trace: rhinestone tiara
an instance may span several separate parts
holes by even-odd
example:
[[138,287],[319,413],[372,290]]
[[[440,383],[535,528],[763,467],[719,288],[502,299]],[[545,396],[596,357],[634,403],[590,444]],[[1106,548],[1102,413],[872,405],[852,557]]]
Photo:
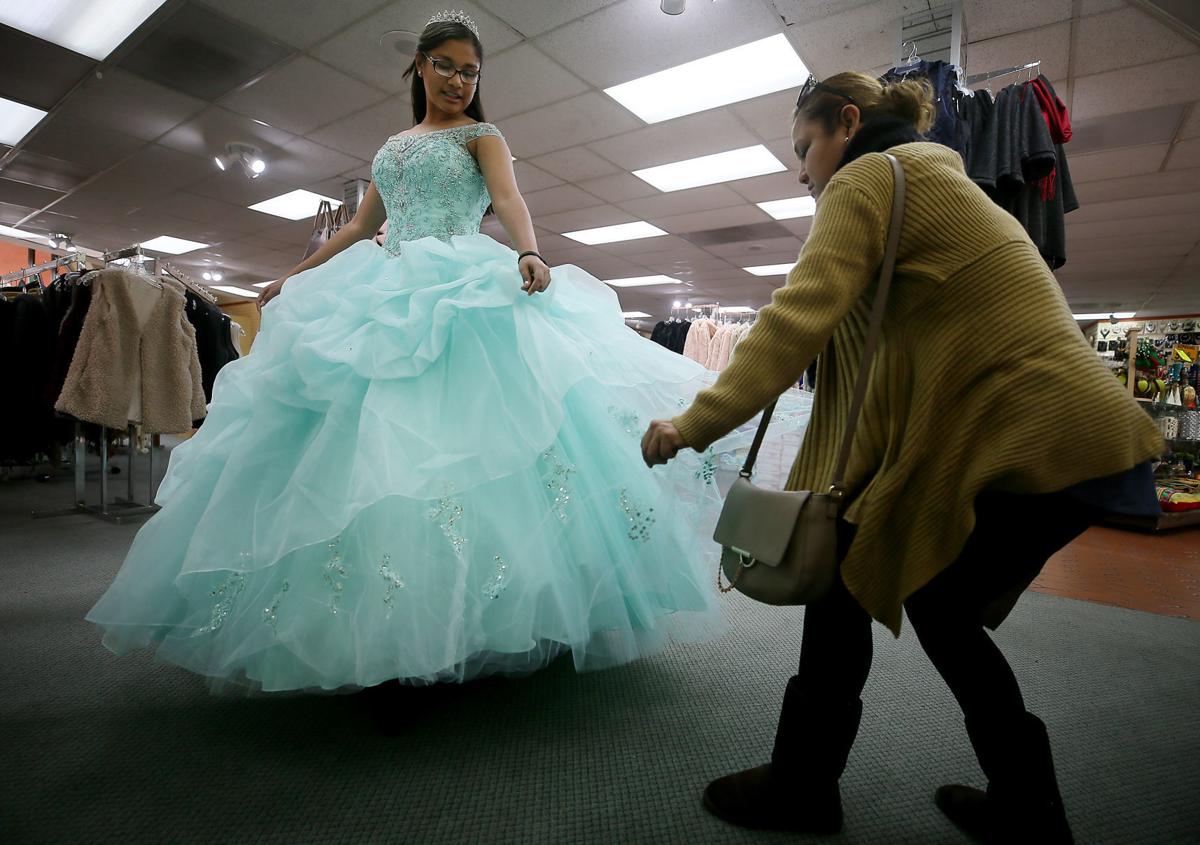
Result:
[[462,11],[456,10],[444,10],[433,15],[426,24],[426,26],[436,23],[451,22],[466,26],[478,39],[479,33],[477,25],[473,19]]

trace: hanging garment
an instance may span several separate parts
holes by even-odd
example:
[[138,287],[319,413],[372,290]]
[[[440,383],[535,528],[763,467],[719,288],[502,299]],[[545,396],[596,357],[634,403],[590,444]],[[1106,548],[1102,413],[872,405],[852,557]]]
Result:
[[46,399],[44,386],[49,377],[53,349],[47,312],[41,294],[22,294],[11,300],[0,296],[0,355],[4,363],[4,412],[0,414],[0,458],[23,462],[47,451],[52,440],[53,409]]
[[240,324],[229,318],[230,340],[235,357],[241,357],[241,340],[245,335],[245,331]]
[[[363,239],[314,269],[295,275],[265,310],[253,354],[228,363],[217,375],[208,417],[197,435],[176,447],[156,500],[163,508],[142,527],[114,583],[88,615],[115,652],[155,644],[158,658],[216,679],[268,690],[371,686],[391,679],[424,682],[537,670],[567,650],[579,669],[610,667],[661,649],[673,638],[708,640],[722,631],[713,583],[719,549],[709,540],[722,502],[714,475],[754,438],[753,421],[706,453],[685,450],[670,467],[646,468],[638,445],[649,422],[678,412],[716,379],[702,367],[628,331],[613,289],[574,266],[555,267],[549,291],[531,297],[522,292],[516,252],[478,231],[490,197],[471,148],[477,138],[500,135],[489,123],[390,138],[374,160],[373,174],[390,220],[384,247]],[[789,391],[771,428],[801,429],[810,398]]]
[[229,318],[214,304],[190,290],[185,289],[187,319],[195,331],[197,351],[202,373],[203,391],[207,402],[211,402],[213,385],[220,370],[231,361],[240,357],[232,346],[228,324]]
[[669,348],[676,353],[682,355],[684,350],[691,327],[691,322],[685,320],[674,324],[671,329],[669,337]]
[[204,396],[194,330],[184,315],[184,287],[167,279],[150,282],[138,274],[122,270],[104,270],[91,277],[95,292],[56,409],[79,419],[117,429],[125,428],[129,421],[139,421],[146,433],[183,432],[191,427],[192,420],[204,416]]
[[935,121],[927,135],[927,139],[942,144],[962,153],[963,148],[957,104],[959,96],[957,68],[941,60],[932,62],[922,61],[916,64],[890,69],[882,78],[886,83],[909,79],[923,79],[928,82],[933,92],[935,111]]
[[713,338],[717,328],[714,322],[705,318],[693,322],[688,332],[685,346],[683,350],[683,355],[706,367]]

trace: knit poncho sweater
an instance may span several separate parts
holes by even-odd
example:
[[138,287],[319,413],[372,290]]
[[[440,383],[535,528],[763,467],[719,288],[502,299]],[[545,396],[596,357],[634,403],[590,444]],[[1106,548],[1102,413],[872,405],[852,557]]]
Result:
[[[903,601],[956,559],[974,527],[974,500],[984,489],[1023,494],[1054,493],[1084,481],[1119,473],[1160,454],[1164,443],[1150,419],[1126,393],[1081,335],[1055,278],[1021,226],[966,177],[959,155],[942,145],[920,142],[892,147],[907,176],[907,202],[892,292],[847,475],[849,495],[845,518],[859,528],[842,564],[842,576],[851,593],[873,617],[899,634]],[[845,165],[827,184],[798,262],[713,388],[698,395],[692,407],[673,421],[689,446],[699,450],[746,421],[797,380],[819,353],[819,371],[812,418],[786,488],[825,491],[830,485],[858,369],[890,215],[894,177],[885,155],[871,152]]]

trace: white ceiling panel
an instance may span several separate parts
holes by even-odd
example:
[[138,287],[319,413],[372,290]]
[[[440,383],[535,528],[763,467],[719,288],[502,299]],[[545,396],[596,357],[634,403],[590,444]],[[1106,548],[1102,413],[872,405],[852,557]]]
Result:
[[620,207],[641,219],[659,218],[683,214],[694,211],[703,211],[741,205],[747,203],[743,197],[723,185],[712,185],[703,187],[667,193],[620,203]]
[[53,209],[57,212],[67,214],[87,214],[92,211],[107,212],[119,216],[150,203],[164,192],[222,175],[213,168],[210,162],[156,145],[148,145],[121,164],[66,198]]
[[1007,0],[999,3],[992,0],[964,0],[964,14],[968,24],[970,37],[975,40],[983,40],[1055,23],[1069,19],[1072,14],[1072,0]]
[[532,192],[563,184],[562,180],[526,162],[518,161],[514,163],[514,170],[518,185],[522,192]]
[[1200,138],[1180,142],[1173,146],[1167,164],[1167,169],[1172,171],[1182,169],[1200,168]]
[[515,156],[526,159],[629,131],[642,125],[638,119],[603,94],[593,92],[529,112],[519,117],[499,122],[499,126]]
[[639,256],[654,254],[667,253],[679,258],[701,258],[707,254],[687,241],[675,235],[668,235],[651,238],[647,238],[601,245],[597,248],[608,253],[625,257],[640,261]]
[[1165,144],[1146,145],[1092,153],[1068,158],[1070,172],[1073,182],[1078,183],[1152,173],[1158,170],[1163,164],[1169,145]]
[[[792,169],[786,172],[761,176],[729,183],[729,187],[748,200],[755,203],[808,195],[808,189],[798,181],[798,170]],[[793,160],[783,160],[791,168],[796,167]]]
[[219,172],[214,169],[209,178],[187,186],[190,191],[243,207],[292,191],[296,186],[273,178],[269,173],[257,179],[251,180],[244,177],[241,173],[232,171],[224,173]]
[[537,39],[537,45],[578,76],[598,87],[609,87],[781,32],[778,22],[760,0],[740,0],[733,2],[694,2],[683,15],[669,16],[661,13],[658,3],[645,0],[623,0]]
[[807,218],[797,218],[779,221],[782,226],[790,231],[802,241],[807,238],[811,230],[813,218],[808,216]]
[[1179,131],[1179,139],[1188,139],[1200,137],[1200,103],[1192,103],[1188,108],[1188,112],[1185,120]]
[[1081,17],[1111,11],[1115,9],[1123,8],[1127,5],[1126,0],[1079,0],[1080,14]]
[[82,121],[119,127],[123,133],[145,140],[154,140],[206,107],[205,101],[165,88],[119,68],[114,67],[105,71],[102,78],[90,77],[82,89],[65,103],[57,117],[69,122]]
[[1194,193],[1119,200],[1103,202],[1082,203],[1080,208],[1070,214],[1068,219],[1072,225],[1101,220],[1120,220],[1152,215],[1177,214],[1185,216],[1190,215],[1200,215],[1200,192]]
[[878,65],[890,66],[899,52],[897,21],[908,13],[929,8],[928,0],[879,0],[788,29],[788,36],[799,54],[813,72],[822,77],[828,77],[840,72],[857,70],[866,71]]
[[303,138],[299,138],[278,149],[275,155],[267,162],[269,171],[274,178],[298,185],[331,177],[354,168],[365,166],[366,162],[313,142]]
[[[1070,64],[1072,23],[1068,22],[991,39],[973,42],[968,47],[967,53],[968,73],[977,73],[1021,65],[1041,59],[1041,73],[1049,79],[1067,79]],[[973,28],[970,34],[975,35]]]
[[643,180],[626,173],[617,172],[603,177],[583,181],[579,184],[583,189],[612,203],[618,203],[637,198],[651,196],[661,192]]
[[335,3],[328,0],[256,0],[249,2],[242,0],[196,0],[201,3],[220,12],[233,19],[258,29],[271,37],[299,48],[307,48],[352,24],[358,19],[385,4],[386,0],[339,0]]
[[530,159],[531,164],[559,178],[574,182],[579,182],[619,172],[619,168],[586,147],[578,146]]
[[530,44],[522,44],[484,62],[480,91],[486,116],[493,121],[530,111],[556,101],[565,99],[584,93],[590,87]]
[[772,218],[756,207],[743,205],[729,208],[691,213],[654,219],[650,221],[669,232],[678,233],[688,233],[765,222],[769,222]]
[[729,106],[743,122],[764,141],[791,137],[791,118],[798,92],[794,90],[786,90]]
[[224,227],[244,235],[263,231],[275,225],[271,218],[243,207],[189,191],[179,190],[168,193],[164,193],[154,206],[175,217],[191,221],[220,221]]
[[345,30],[310,49],[311,55],[347,74],[392,94],[398,94],[409,89],[409,80],[403,79],[403,73],[413,56],[401,56],[393,48],[380,45],[379,39],[386,32],[399,29],[420,32],[427,18],[423,10],[408,3],[408,10],[403,10],[393,3],[352,24]]
[[226,143],[241,142],[260,147],[265,154],[284,144],[295,140],[296,136],[281,129],[257,122],[246,116],[232,112],[218,106],[211,106],[194,118],[178,126],[160,139],[159,143],[170,148],[196,156],[209,158],[223,153]]
[[796,237],[787,238],[772,238],[755,241],[718,244],[706,247],[708,252],[720,256],[740,268],[744,267],[780,263],[787,261],[795,262],[803,243]]
[[664,122],[589,145],[592,150],[623,168],[632,171],[759,144],[761,140],[752,133],[728,110],[720,109],[701,113]]
[[[1076,185],[1076,192],[1081,205],[1125,199],[1160,196],[1200,191],[1200,168],[1193,170],[1167,171],[1138,176],[1130,176]],[[1073,215],[1069,215],[1067,219],[1069,223]]]
[[532,216],[541,216],[602,205],[603,201],[570,184],[524,194],[524,199]]
[[306,56],[301,56],[274,69],[250,86],[231,93],[222,99],[221,106],[300,135],[386,99],[382,92]]
[[480,4],[527,38],[531,38],[563,25],[614,3],[617,0],[556,0],[550,3],[532,3],[527,0],[479,0]]
[[1112,114],[1119,114],[1167,105],[1195,101],[1197,92],[1195,82],[1200,76],[1200,56],[1193,55],[1139,66],[1079,77],[1075,81],[1071,106],[1072,118],[1081,120]]
[[1084,76],[1200,52],[1200,47],[1147,13],[1138,8],[1124,8],[1112,12],[1082,19],[1076,24],[1075,59],[1074,74]]
[[307,133],[307,137],[318,143],[366,161],[371,161],[376,153],[389,137],[410,128],[412,124],[411,104],[403,97],[393,97]]
[[1200,217],[1184,217],[1165,215],[1113,221],[1101,221],[1072,224],[1068,235],[1082,239],[1096,239],[1105,237],[1134,239],[1140,234],[1156,234],[1177,232],[1182,236],[1200,239]]
[[542,216],[534,219],[536,225],[556,233],[570,232],[630,222],[635,222],[633,217],[620,209],[610,205],[605,205],[583,210],[565,212]]
[[96,173],[111,166],[145,146],[146,142],[109,125],[81,120],[61,121],[56,117],[44,128],[26,142],[25,149],[38,154],[49,156],[77,164],[90,173]]

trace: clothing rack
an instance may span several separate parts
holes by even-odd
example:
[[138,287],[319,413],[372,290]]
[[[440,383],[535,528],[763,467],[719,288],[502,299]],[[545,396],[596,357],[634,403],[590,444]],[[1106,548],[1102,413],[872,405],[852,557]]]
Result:
[[179,282],[196,294],[213,304],[217,303],[217,297],[206,287],[170,264],[165,262],[160,262],[158,268],[160,272]]
[[85,257],[78,253],[63,256],[19,270],[6,273],[0,276],[0,285],[4,285],[11,281],[18,280],[23,280],[32,276],[40,276],[40,273],[46,270],[53,270],[72,263],[77,265],[76,269],[82,269]]
[[1015,73],[1027,71],[1031,71],[1036,68],[1040,71],[1041,60],[1036,60],[1025,64],[971,75],[966,78],[966,85],[972,85]]

